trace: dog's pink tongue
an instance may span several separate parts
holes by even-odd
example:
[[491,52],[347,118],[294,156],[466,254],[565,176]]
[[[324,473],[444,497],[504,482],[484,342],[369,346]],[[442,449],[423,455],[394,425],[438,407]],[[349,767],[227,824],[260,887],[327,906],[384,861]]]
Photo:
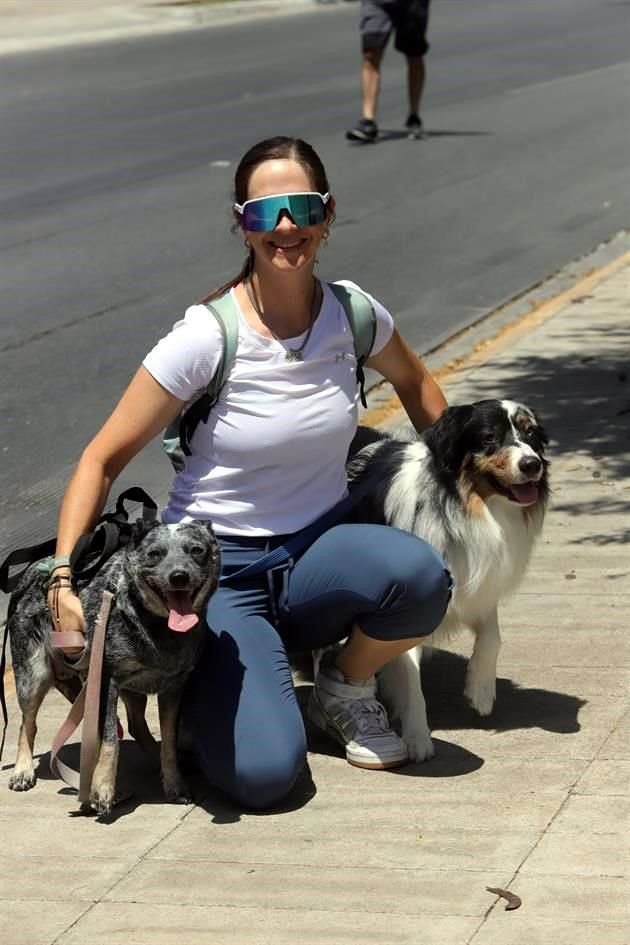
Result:
[[188,592],[176,591],[171,591],[167,593],[167,602],[169,609],[168,625],[171,630],[182,633],[189,631],[199,623],[199,616],[193,611],[191,599]]
[[535,503],[538,498],[538,485],[533,482],[511,486],[511,493],[519,504],[528,505]]

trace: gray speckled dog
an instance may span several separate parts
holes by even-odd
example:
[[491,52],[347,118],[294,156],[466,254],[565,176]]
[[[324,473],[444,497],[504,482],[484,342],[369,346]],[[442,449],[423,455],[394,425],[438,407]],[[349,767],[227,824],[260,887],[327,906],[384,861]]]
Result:
[[[183,686],[196,661],[202,640],[205,605],[217,586],[220,573],[220,552],[210,524],[201,522],[169,526],[155,523],[148,526],[140,522],[134,526],[129,544],[115,552],[92,579],[78,590],[86,621],[89,647],[105,588],[116,594],[106,633],[101,696],[101,748],[91,787],[90,804],[100,815],[109,815],[114,801],[119,742],[117,732],[117,703],[119,693],[126,706],[129,732],[149,755],[160,760],[163,788],[168,802],[187,803],[191,800],[178,770],[176,751],[176,726]],[[31,565],[10,598],[7,622],[19,704],[23,715],[15,767],[8,786],[13,790],[28,791],[35,783],[32,753],[36,729],[36,716],[46,693],[54,685],[72,701],[81,687],[80,674],[64,661],[63,678],[54,673],[50,634],[52,627],[46,603],[46,577]],[[158,696],[161,737],[160,749],[145,721],[146,699],[151,692]]]

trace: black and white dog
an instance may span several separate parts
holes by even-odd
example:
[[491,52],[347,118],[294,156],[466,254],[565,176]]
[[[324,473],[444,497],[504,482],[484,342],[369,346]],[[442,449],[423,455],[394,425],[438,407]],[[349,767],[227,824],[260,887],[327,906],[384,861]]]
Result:
[[[548,498],[548,463],[543,453],[549,439],[533,411],[522,404],[507,400],[487,400],[449,408],[422,436],[411,442],[380,436],[354,454],[349,463],[350,482],[374,475],[374,484],[360,512],[369,521],[389,524],[422,537],[441,553],[454,579],[453,596],[442,624],[424,643],[437,646],[465,626],[476,636],[466,678],[465,696],[480,715],[489,715],[495,702],[496,670],[500,638],[497,610],[499,601],[514,591],[524,577],[535,540],[541,532]],[[421,761],[434,755],[420,681],[421,646],[392,661],[379,673],[378,684],[385,703],[399,723],[411,760]]]
[[[105,588],[116,594],[106,632],[101,695],[102,744],[91,787],[90,806],[101,815],[109,815],[114,801],[118,756],[117,705],[119,693],[125,704],[130,733],[147,753],[160,761],[164,792],[167,800],[186,804],[190,799],[177,767],[176,744],[177,717],[184,682],[195,664],[202,640],[204,607],[217,586],[220,570],[219,548],[209,523],[199,522],[172,526],[154,523],[148,526],[139,521],[134,527],[130,543],[113,554],[79,593],[86,622],[88,648]],[[59,673],[59,655],[54,655],[50,645],[51,622],[46,602],[46,576],[33,565],[28,569],[10,598],[7,622],[18,698],[22,716],[16,763],[8,786],[15,791],[29,790],[36,783],[32,755],[37,713],[47,692],[54,686],[72,700],[80,688],[80,678],[66,658]],[[160,749],[148,728],[145,718],[147,694],[157,693],[160,719],[161,741]]]

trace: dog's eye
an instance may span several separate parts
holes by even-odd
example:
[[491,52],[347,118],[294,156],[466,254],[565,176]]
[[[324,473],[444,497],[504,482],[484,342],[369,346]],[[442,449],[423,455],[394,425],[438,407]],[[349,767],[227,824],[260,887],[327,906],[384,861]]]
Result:
[[205,554],[205,547],[198,545],[193,545],[190,551],[191,556],[195,558],[203,558]]
[[489,448],[494,446],[496,442],[496,437],[492,434],[486,434],[482,439],[482,444],[485,448]]
[[154,564],[160,561],[164,556],[164,552],[158,548],[154,548],[147,552],[147,558],[149,562]]

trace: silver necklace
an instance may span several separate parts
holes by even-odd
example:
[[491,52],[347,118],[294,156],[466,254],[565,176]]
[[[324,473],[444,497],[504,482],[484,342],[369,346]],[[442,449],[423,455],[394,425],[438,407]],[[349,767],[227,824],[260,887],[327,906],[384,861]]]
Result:
[[285,351],[285,360],[292,362],[300,362],[304,360],[303,352],[310,338],[315,320],[315,307],[317,296],[317,285],[314,283],[310,322],[305,338],[299,348],[292,348],[285,344],[284,340],[279,337],[268,323],[261,310],[256,299],[250,279],[245,280],[245,289],[251,304],[260,320],[268,329],[275,340],[282,345]]

